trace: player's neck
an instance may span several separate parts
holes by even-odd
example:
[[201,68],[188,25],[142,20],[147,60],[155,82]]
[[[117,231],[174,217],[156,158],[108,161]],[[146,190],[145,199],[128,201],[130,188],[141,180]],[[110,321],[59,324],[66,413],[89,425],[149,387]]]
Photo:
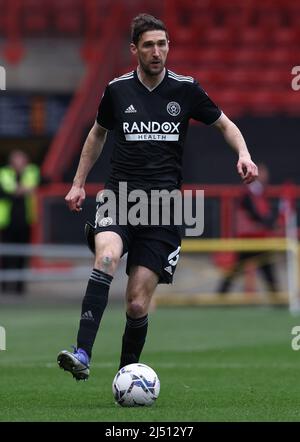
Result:
[[156,76],[151,76],[147,75],[138,65],[137,70],[137,75],[139,79],[139,80],[145,87],[151,91],[157,87],[163,80],[164,79],[166,70],[165,71],[165,67],[162,72]]

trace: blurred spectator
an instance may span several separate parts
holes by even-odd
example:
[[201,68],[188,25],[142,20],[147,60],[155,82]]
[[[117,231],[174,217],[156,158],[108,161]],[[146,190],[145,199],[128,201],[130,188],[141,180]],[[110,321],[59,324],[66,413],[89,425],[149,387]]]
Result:
[[[39,185],[40,177],[39,167],[30,163],[27,154],[19,150],[13,150],[10,155],[8,165],[0,168],[0,225],[1,241],[4,243],[27,244],[30,242],[31,225],[35,220],[36,212],[33,191]],[[13,269],[21,270],[26,266],[27,260],[25,256],[3,256],[1,262],[2,270]],[[2,292],[13,292],[19,294],[24,293],[25,288],[24,281],[20,280],[11,282],[1,281],[1,286]]]
[[[278,210],[273,211],[266,195],[266,190],[269,180],[269,173],[268,169],[264,164],[260,163],[258,167],[259,176],[255,181],[248,185],[246,191],[239,202],[238,208],[236,214],[236,233],[239,238],[262,238],[274,236],[274,229],[278,214]],[[278,291],[278,286],[273,263],[272,253],[268,252],[257,252],[242,252],[237,255],[237,259],[231,270],[227,272],[219,287],[219,292],[224,294],[228,292],[234,279],[243,269],[247,262],[252,261],[256,263],[264,278],[269,291],[274,292]]]

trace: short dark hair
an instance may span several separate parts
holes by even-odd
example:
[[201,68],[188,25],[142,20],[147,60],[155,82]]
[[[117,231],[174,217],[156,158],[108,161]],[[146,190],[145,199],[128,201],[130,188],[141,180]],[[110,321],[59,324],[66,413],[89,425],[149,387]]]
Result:
[[151,15],[145,13],[141,13],[132,20],[131,29],[131,40],[136,46],[138,42],[141,35],[145,32],[153,30],[161,30],[165,31],[168,39],[168,32],[166,27],[164,23],[160,20]]

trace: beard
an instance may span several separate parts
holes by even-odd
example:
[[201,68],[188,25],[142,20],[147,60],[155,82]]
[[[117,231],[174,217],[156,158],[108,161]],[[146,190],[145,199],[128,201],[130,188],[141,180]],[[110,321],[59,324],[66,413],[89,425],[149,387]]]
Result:
[[139,59],[139,63],[142,69],[145,73],[146,74],[150,76],[156,76],[160,74],[164,69],[165,65],[162,61],[156,65],[150,66],[150,64],[148,65],[145,64],[140,60]]

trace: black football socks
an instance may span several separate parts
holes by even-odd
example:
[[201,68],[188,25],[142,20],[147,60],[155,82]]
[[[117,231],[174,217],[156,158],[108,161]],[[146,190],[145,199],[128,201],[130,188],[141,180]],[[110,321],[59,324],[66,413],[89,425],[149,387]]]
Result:
[[119,369],[129,364],[138,362],[145,342],[147,333],[148,325],[148,314],[143,317],[136,319],[130,317],[126,314],[127,321],[122,341],[122,347],[120,363]]
[[79,329],[77,337],[77,347],[85,350],[89,357],[91,357],[93,344],[95,340],[102,316],[107,304],[110,285],[113,278],[112,276],[97,269],[93,269],[92,273],[90,277],[82,304],[81,316]]

